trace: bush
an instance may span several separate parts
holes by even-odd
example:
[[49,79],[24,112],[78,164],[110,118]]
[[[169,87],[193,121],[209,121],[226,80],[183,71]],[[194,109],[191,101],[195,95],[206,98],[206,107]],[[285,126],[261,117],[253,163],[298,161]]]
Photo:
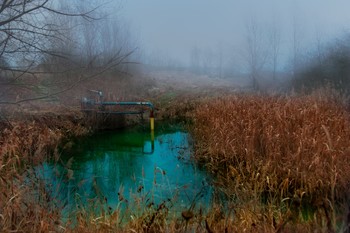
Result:
[[295,79],[292,81],[292,85],[297,91],[303,90],[308,92],[321,87],[330,86],[347,95],[350,95],[350,45],[349,43],[350,39],[350,35],[344,39],[338,41],[328,48],[323,51],[323,56],[319,55],[310,57],[311,62],[305,65],[297,75]]

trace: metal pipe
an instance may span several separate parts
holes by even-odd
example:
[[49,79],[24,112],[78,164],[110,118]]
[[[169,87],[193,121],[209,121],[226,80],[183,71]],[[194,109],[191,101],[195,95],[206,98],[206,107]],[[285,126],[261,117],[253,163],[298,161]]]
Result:
[[101,102],[100,104],[104,106],[111,106],[115,105],[126,106],[133,106],[137,105],[146,106],[150,107],[153,111],[154,109],[154,107],[152,103],[150,102]]
[[124,106],[146,106],[151,108],[150,115],[150,127],[151,131],[154,131],[154,107],[152,103],[150,102],[101,102],[100,104],[103,106],[117,106],[115,105]]
[[101,114],[113,114],[126,115],[130,114],[131,115],[136,115],[141,114],[144,112],[142,111],[97,111],[93,109],[84,109],[81,111],[86,112],[93,112]]
[[102,91],[96,90],[88,90],[91,92],[95,93],[99,95],[99,97],[102,97],[103,95]]

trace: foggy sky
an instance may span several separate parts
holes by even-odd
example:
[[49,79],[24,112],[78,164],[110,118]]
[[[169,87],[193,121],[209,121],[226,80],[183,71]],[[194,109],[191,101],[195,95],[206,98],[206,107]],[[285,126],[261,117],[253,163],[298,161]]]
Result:
[[263,27],[275,24],[281,32],[281,45],[285,58],[291,42],[293,24],[297,25],[300,40],[305,47],[313,45],[316,39],[326,41],[348,31],[350,27],[350,0],[344,0],[243,0],[178,0],[174,1],[168,0],[128,0],[122,2],[122,8],[119,12],[123,18],[129,22],[133,30],[137,31],[138,38],[143,48],[149,53],[157,53],[187,62],[189,57],[189,52],[194,46],[215,49],[219,46],[223,46],[227,52],[241,47],[244,40],[245,29],[248,21],[254,19]]

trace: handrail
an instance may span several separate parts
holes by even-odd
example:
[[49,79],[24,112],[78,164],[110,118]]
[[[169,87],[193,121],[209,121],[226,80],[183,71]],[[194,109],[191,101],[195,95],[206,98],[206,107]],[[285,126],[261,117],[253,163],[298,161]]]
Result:
[[111,101],[106,101],[108,102],[100,102],[99,104],[103,105],[104,106],[111,106],[115,105],[126,106],[132,106],[136,105],[147,106],[151,108],[151,110],[154,110],[154,105],[150,102],[138,102],[122,101],[115,102]]
[[[81,103],[82,111],[89,112],[94,112],[104,114],[102,113],[113,114],[141,114],[144,112],[142,111],[108,111],[104,110],[104,108],[93,109],[89,109],[88,106],[101,106],[99,107],[106,106],[146,106],[150,108],[150,113],[149,117],[150,121],[150,128],[152,133],[154,130],[154,105],[150,102],[134,101],[136,102],[126,101],[103,101],[101,100],[103,96],[103,92],[99,90],[89,90],[89,91],[98,95],[98,99],[97,101],[93,99],[86,98],[86,97],[82,98]],[[152,147],[154,150],[154,140],[153,138]],[[154,139],[154,133],[153,135],[152,139],[153,137]]]

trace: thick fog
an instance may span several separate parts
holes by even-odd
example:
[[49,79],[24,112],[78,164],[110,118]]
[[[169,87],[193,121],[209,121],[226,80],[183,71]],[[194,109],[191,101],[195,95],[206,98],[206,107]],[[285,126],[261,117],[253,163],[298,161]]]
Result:
[[[278,43],[278,70],[282,70],[289,66],[296,52],[314,51],[318,47],[327,43],[348,31],[350,26],[350,0],[309,0],[305,1],[299,0],[222,0],[218,1],[210,0],[179,0],[175,1],[153,0],[134,0],[130,1],[123,1],[119,13],[129,24],[133,31],[135,31],[143,51],[143,58],[146,63],[162,63],[166,62],[181,66],[189,66],[196,50],[206,57],[220,57],[226,63],[231,63],[237,70],[246,70],[245,62],[249,45],[248,41],[253,37],[257,37],[257,42],[261,48],[261,53],[271,52],[271,44]],[[275,41],[271,40],[272,35],[278,36]]]
[[[317,87],[331,84],[339,89],[350,90],[350,0],[217,0],[114,0],[39,0],[23,1],[3,1],[0,19],[0,79],[5,81],[0,83],[0,93],[17,93],[8,89],[17,86],[17,81],[25,74],[37,75],[44,73],[50,73],[52,80],[46,82],[57,91],[82,81],[78,72],[85,75],[86,79],[100,75],[108,70],[117,73],[133,73],[149,75],[145,71],[158,72],[161,77],[172,72],[180,77],[208,78],[212,83],[214,78],[226,78],[259,91],[264,86],[278,88],[289,81],[292,88]],[[31,79],[22,78],[22,86],[34,86]],[[66,80],[62,84],[55,80]]]

